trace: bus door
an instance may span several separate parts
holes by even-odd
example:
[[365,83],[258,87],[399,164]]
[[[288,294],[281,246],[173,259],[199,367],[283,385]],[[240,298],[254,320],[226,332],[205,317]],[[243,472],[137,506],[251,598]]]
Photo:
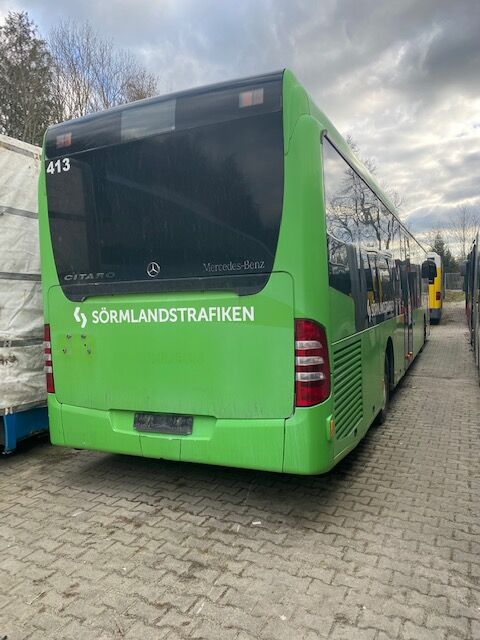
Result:
[[405,359],[409,362],[411,361],[413,354],[413,316],[412,293],[410,288],[408,275],[409,271],[409,261],[400,261],[400,276],[402,295],[402,308],[404,320],[404,329]]

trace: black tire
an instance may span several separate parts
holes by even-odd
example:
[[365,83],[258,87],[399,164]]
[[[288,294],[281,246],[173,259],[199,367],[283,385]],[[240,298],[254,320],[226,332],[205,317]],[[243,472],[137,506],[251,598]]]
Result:
[[425,315],[424,317],[424,322],[423,337],[423,341],[422,345],[420,349],[420,352],[422,352],[426,344],[427,340],[427,332],[426,325],[427,327]]
[[383,405],[381,409],[377,415],[373,424],[380,425],[384,424],[388,410],[389,403],[390,399],[391,377],[391,370],[390,359],[388,349],[385,354],[384,367],[384,373],[383,392],[384,394]]

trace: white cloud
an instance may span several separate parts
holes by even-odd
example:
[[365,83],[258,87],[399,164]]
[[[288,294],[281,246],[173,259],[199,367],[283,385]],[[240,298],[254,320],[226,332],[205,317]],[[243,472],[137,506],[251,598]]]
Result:
[[[480,153],[480,3],[476,0],[429,0],[380,3],[376,0],[326,0],[319,3],[314,0],[245,0],[234,2],[223,0],[112,0],[108,3],[87,1],[62,4],[63,17],[90,21],[119,45],[134,50],[149,69],[159,75],[159,91],[167,92],[289,66],[342,133],[354,135],[363,155],[376,157],[378,179],[394,186],[406,196],[408,220],[420,230],[448,219],[455,207],[463,202],[479,207],[478,186],[479,168],[476,153]],[[59,19],[58,7],[40,0],[17,0],[17,4],[30,12],[44,33]],[[6,11],[6,0],[0,0],[0,13]]]

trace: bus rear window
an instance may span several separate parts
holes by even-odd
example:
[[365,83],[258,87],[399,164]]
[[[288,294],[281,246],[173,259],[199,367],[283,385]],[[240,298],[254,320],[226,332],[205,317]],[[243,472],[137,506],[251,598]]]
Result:
[[[268,275],[273,267],[281,218],[283,195],[283,132],[281,108],[266,110],[264,102],[254,103],[247,118],[237,90],[234,103],[241,115],[228,119],[225,112],[218,122],[207,122],[206,98],[202,95],[176,102],[177,122],[173,123],[173,102],[163,103],[155,118],[155,104],[148,104],[143,121],[141,111],[120,114],[115,117],[119,130],[117,143],[98,146],[83,132],[92,148],[81,149],[80,136],[73,135],[71,146],[77,152],[69,153],[69,147],[59,149],[64,155],[46,160],[47,194],[53,250],[60,282],[67,296],[72,299],[97,294],[135,291],[231,288],[234,276]],[[109,131],[105,139],[114,140],[116,136]],[[198,108],[196,123],[193,119],[194,105]],[[52,140],[58,140],[58,131],[53,131]]]

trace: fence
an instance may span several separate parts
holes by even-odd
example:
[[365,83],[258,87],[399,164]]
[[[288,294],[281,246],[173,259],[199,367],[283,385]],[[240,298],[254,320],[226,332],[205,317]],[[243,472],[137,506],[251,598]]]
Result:
[[445,289],[450,290],[463,290],[464,280],[464,276],[459,273],[445,273]]

